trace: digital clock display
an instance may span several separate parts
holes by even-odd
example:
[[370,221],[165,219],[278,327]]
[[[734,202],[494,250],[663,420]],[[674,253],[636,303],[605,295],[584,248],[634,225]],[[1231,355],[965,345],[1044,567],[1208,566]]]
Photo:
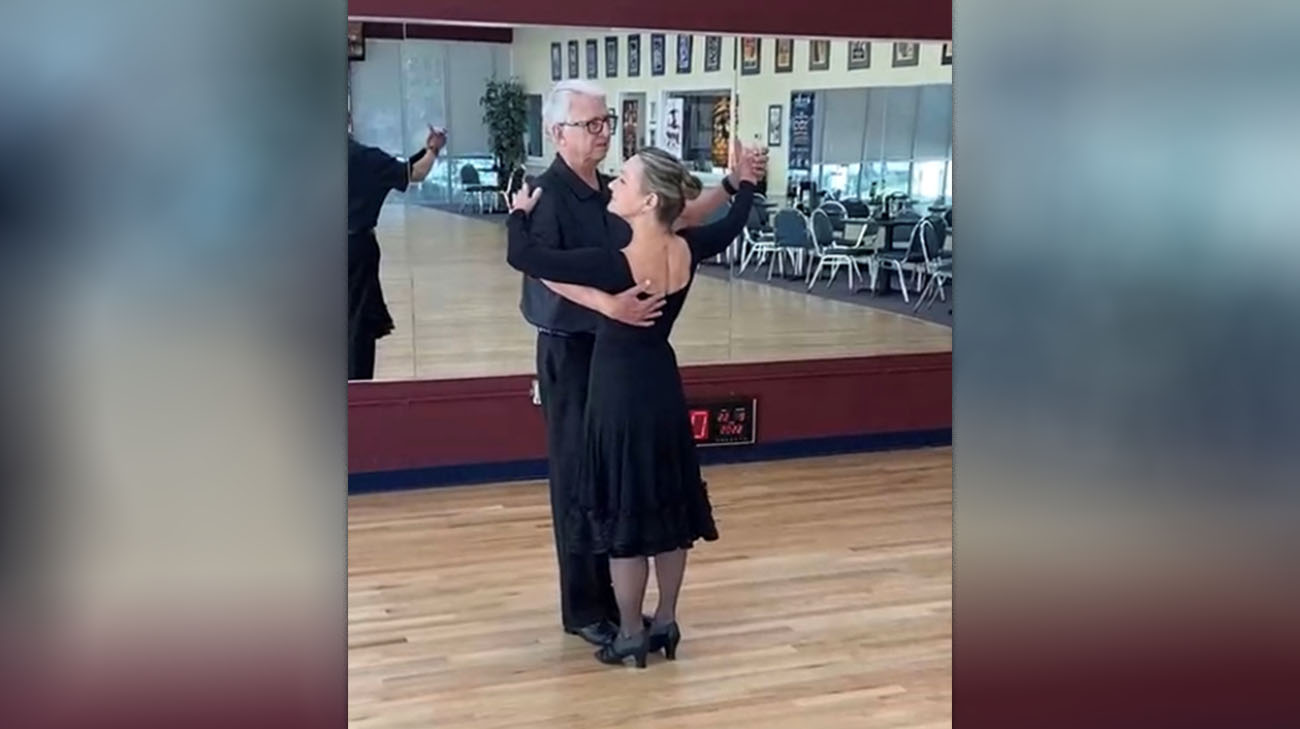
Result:
[[689,408],[690,422],[696,444],[702,446],[751,444],[755,442],[756,434],[756,399],[750,398],[704,403],[692,403]]

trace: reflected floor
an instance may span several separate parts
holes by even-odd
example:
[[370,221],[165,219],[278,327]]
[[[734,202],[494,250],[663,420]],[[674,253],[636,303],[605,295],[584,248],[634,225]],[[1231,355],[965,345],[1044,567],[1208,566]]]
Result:
[[[498,223],[430,208],[386,205],[377,232],[382,251],[381,280],[397,331],[379,341],[375,379],[435,379],[533,373],[535,334],[519,314],[520,275],[505,264],[505,228]],[[749,281],[729,281],[699,275],[671,338],[683,365],[751,362],[951,351],[952,329],[911,317]]]

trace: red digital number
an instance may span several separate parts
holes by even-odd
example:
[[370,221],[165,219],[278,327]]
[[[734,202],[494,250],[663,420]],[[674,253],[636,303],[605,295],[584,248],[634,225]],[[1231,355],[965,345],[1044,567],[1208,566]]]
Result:
[[695,441],[702,441],[707,440],[709,428],[709,414],[707,410],[691,410],[690,415],[691,426]]

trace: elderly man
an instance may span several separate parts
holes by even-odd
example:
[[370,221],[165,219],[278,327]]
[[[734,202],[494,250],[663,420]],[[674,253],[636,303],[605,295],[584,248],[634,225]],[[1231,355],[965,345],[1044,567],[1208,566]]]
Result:
[[[616,295],[524,277],[521,307],[525,319],[538,330],[537,372],[548,437],[551,503],[559,563],[562,623],[565,630],[599,646],[613,640],[617,633],[618,610],[611,584],[608,560],[594,555],[573,555],[566,548],[565,508],[572,500],[582,444],[582,423],[598,313],[630,325],[649,326],[664,303],[662,295],[639,300],[641,286]],[[561,249],[585,247],[625,247],[631,239],[631,230],[623,220],[607,212],[610,178],[597,171],[608,153],[616,118],[609,109],[604,91],[592,83],[573,80],[557,84],[544,108],[545,125],[557,148],[557,158],[535,183],[546,191],[531,214],[532,233],[542,244]],[[730,179],[721,187],[706,191],[688,206],[678,223],[679,227],[701,223],[729,198],[737,183]],[[762,172],[766,164],[765,153],[741,148],[737,143],[734,149]]]

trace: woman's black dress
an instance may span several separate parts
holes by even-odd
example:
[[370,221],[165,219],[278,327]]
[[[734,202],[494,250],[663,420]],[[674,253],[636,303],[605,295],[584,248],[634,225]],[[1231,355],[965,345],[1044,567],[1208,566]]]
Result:
[[[702,481],[677,362],[668,338],[682,308],[699,262],[721,253],[740,233],[748,217],[754,186],[743,183],[726,217],[716,223],[679,232],[691,249],[691,279],[684,288],[667,296],[661,317],[650,327],[632,327],[602,317],[596,333],[584,423],[585,453],[580,466],[578,494],[560,511],[568,521],[564,532],[572,535],[570,550],[622,557],[649,555],[691,547],[696,539],[714,540],[718,537],[706,491]],[[529,234],[527,218],[516,211],[509,220],[509,262],[530,276],[562,283],[584,284],[614,294],[635,286],[627,259],[620,251],[596,248],[557,250],[535,244]]]

